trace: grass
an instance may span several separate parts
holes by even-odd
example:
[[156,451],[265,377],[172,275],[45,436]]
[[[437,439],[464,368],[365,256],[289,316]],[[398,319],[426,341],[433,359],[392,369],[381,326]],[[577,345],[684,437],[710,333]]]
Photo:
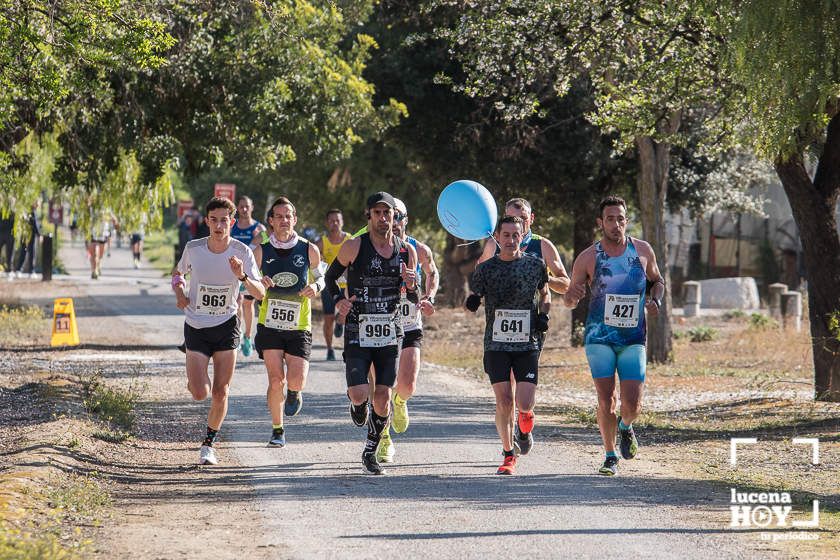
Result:
[[146,235],[144,240],[143,251],[144,255],[155,268],[159,270],[165,275],[170,274],[175,265],[173,245],[178,243],[177,230],[173,228],[151,232]]
[[79,522],[84,522],[96,519],[104,509],[113,505],[109,494],[101,485],[98,475],[95,471],[85,475],[72,475],[68,478],[63,479],[52,487],[47,494],[49,505],[59,513],[64,519]]
[[751,313],[749,320],[749,327],[756,330],[765,330],[773,328],[778,328],[779,326],[778,322],[774,319],[760,313]]
[[97,439],[110,443],[121,443],[131,438],[132,436],[132,432],[120,430],[102,429],[104,430],[98,430],[93,432],[92,436]]
[[96,472],[85,475],[60,473],[43,479],[41,488],[33,491],[25,488],[9,489],[29,496],[26,518],[16,520],[0,519],[0,560],[75,560],[87,557],[91,541],[83,537],[80,526],[96,524],[107,508],[112,505],[112,499],[100,481]]
[[14,304],[7,304],[0,305],[0,346],[20,346],[22,341],[28,341],[49,327],[45,325],[46,319],[40,307],[32,305]]
[[102,381],[100,373],[95,373],[88,378],[82,380],[83,396],[83,404],[86,410],[112,425],[126,432],[132,433],[136,424],[136,408],[141,396],[140,391],[133,386],[127,390],[109,387]]
[[686,332],[691,342],[705,342],[713,340],[718,335],[718,330],[707,326],[698,326],[690,329]]

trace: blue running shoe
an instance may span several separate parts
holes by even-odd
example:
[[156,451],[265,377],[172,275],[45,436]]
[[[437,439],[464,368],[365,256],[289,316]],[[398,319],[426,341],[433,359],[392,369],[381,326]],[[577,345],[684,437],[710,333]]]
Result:
[[287,393],[284,409],[284,414],[288,417],[296,416],[300,411],[302,407],[302,395],[300,391],[296,391],[288,390]]

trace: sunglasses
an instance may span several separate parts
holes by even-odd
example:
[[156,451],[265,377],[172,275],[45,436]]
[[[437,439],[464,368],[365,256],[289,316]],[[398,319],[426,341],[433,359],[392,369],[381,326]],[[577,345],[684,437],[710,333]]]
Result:
[[401,221],[407,217],[407,215],[403,213],[399,212],[396,212],[394,215],[394,219],[397,221]]

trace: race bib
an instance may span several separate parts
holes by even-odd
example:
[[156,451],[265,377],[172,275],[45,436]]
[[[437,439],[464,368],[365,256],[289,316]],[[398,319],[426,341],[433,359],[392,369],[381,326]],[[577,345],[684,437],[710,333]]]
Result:
[[400,299],[399,310],[402,324],[405,330],[414,330],[419,328],[418,321],[418,306],[409,301],[405,296]]
[[514,310],[496,309],[492,338],[493,342],[515,343],[528,342],[530,337],[530,330],[531,310]]
[[195,307],[195,311],[197,315],[215,316],[227,314],[227,308],[232,302],[233,295],[230,284],[221,286],[215,285],[199,284],[197,292]]
[[281,299],[271,298],[268,301],[265,318],[265,326],[274,329],[288,331],[297,329],[300,312],[300,303]]
[[640,315],[640,299],[638,295],[607,294],[605,299],[604,324],[615,327],[628,328],[637,327]]
[[391,316],[386,314],[359,314],[359,339],[360,347],[385,347],[397,344],[396,331],[395,326],[392,322]]

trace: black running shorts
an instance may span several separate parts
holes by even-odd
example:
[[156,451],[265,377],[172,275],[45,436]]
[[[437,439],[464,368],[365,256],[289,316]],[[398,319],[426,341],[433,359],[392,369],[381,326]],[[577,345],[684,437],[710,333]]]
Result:
[[195,328],[185,323],[184,328],[184,339],[187,350],[199,352],[211,358],[215,352],[219,351],[234,350],[239,347],[241,335],[239,328],[237,317],[234,316],[225,322],[217,326],[205,328]]
[[289,331],[273,329],[258,323],[254,343],[260,359],[263,359],[263,352],[266,350],[281,350],[290,355],[300,357],[308,361],[311,355],[311,345],[312,337],[311,332],[302,330]]
[[512,369],[516,382],[538,383],[538,367],[540,354],[540,350],[528,350],[511,352],[501,351],[485,351],[483,361],[485,371],[489,377],[492,384],[510,381],[510,373]]
[[398,369],[400,345],[395,345],[377,348],[363,348],[357,345],[347,344],[343,353],[346,370],[347,387],[368,384],[368,373],[372,363],[374,367],[376,385],[386,385],[390,387],[394,386]]
[[420,348],[422,345],[423,332],[422,329],[415,329],[417,330],[405,331],[404,334],[402,344],[402,349],[413,347]]

